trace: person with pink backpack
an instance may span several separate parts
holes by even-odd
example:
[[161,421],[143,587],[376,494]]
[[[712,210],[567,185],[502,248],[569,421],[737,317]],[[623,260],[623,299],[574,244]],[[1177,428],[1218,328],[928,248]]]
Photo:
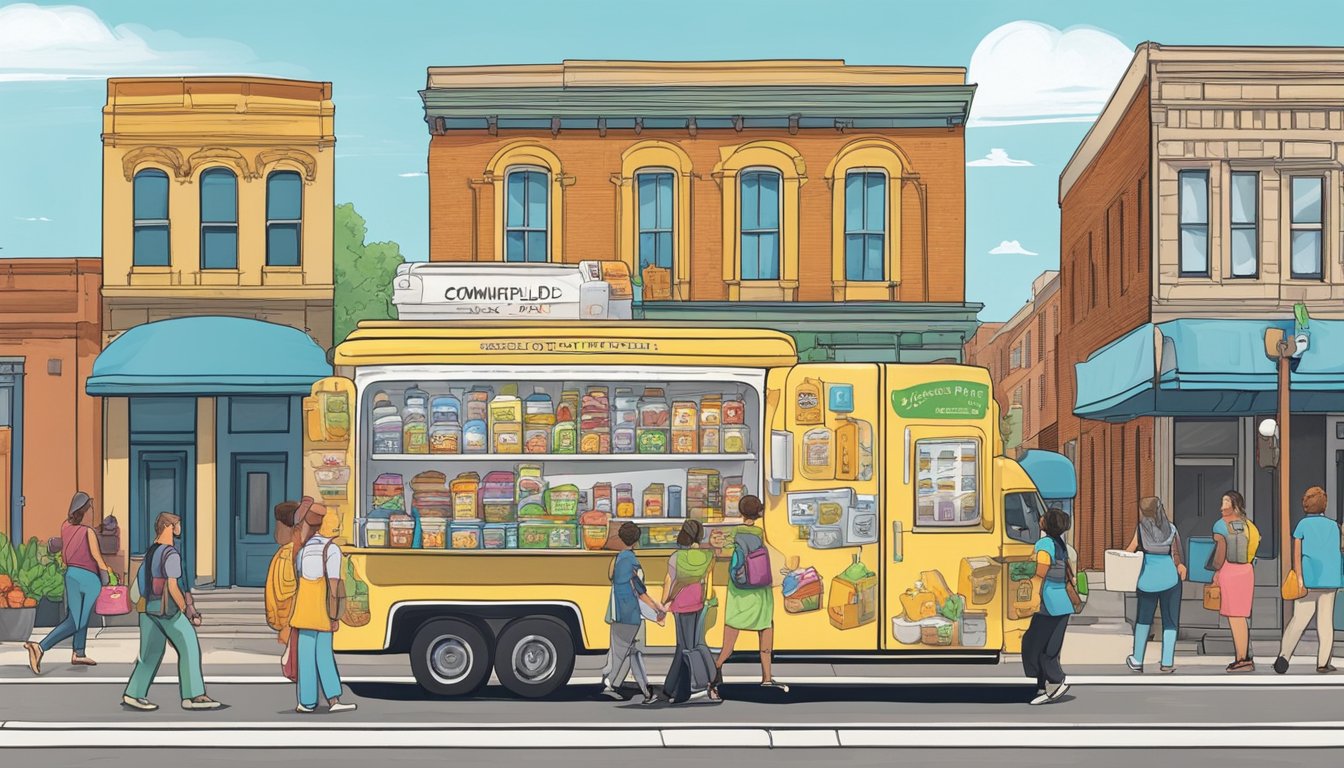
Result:
[[762,687],[788,692],[790,687],[773,679],[771,666],[774,634],[773,621],[773,572],[761,522],[764,510],[761,500],[753,495],[744,495],[739,502],[738,511],[745,523],[732,529],[733,539],[724,620],[723,646],[716,661],[716,675],[711,690],[714,697],[720,697],[719,688],[722,683],[722,668],[732,654],[740,631],[758,632],[762,675]]

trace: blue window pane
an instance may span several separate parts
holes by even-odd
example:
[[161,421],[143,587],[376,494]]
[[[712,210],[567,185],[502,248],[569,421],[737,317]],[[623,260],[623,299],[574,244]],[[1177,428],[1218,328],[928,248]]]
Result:
[[524,217],[526,193],[526,173],[511,173],[507,179],[507,202],[506,227],[518,227],[525,226],[526,222]]
[[506,237],[506,261],[511,262],[522,262],[526,261],[525,249],[526,241],[524,232],[520,231],[509,231]]
[[547,262],[546,245],[546,232],[532,230],[527,232],[526,241],[527,261],[532,262]]
[[296,220],[301,219],[302,184],[299,173],[286,171],[271,173],[267,182],[267,219]]
[[1234,227],[1231,232],[1231,240],[1232,250],[1231,259],[1232,275],[1239,277],[1246,277],[1255,276],[1258,270],[1257,251],[1257,227]]
[[845,191],[845,232],[856,232],[863,229],[864,195],[863,173],[851,173],[846,176]]
[[772,173],[761,174],[759,185],[760,196],[759,203],[758,224],[761,229],[776,229],[779,225],[779,175]]
[[658,228],[663,229],[670,229],[673,225],[673,178],[671,174],[659,174],[657,178],[658,196]]
[[741,251],[741,279],[746,280],[760,279],[759,270],[759,235],[743,234],[742,238]]
[[643,232],[639,234],[639,262],[642,267],[650,265],[657,265],[657,242],[658,234],[650,232]]
[[202,267],[206,269],[237,269],[237,233],[236,228],[207,228],[202,231]]
[[741,225],[744,230],[752,230],[759,228],[759,211],[760,203],[759,174],[745,174],[742,179],[741,188]]
[[168,203],[169,181],[166,173],[156,170],[145,170],[136,174],[134,178],[133,196],[134,218],[141,220],[166,220],[168,216]]
[[528,172],[526,176],[527,184],[527,193],[526,226],[532,228],[544,228],[546,224],[547,196],[546,175],[535,172]]
[[883,237],[878,235],[865,235],[866,244],[863,275],[862,279],[866,281],[880,281],[884,279],[883,246]]
[[845,244],[846,274],[846,281],[859,281],[863,279],[864,252],[864,236],[857,234],[846,235]]
[[768,233],[759,235],[760,250],[759,259],[759,269],[760,279],[773,280],[779,279],[779,239],[776,233]]
[[300,249],[299,224],[287,223],[289,224],[270,224],[267,229],[267,265],[281,267],[295,267],[300,265]]
[[1233,224],[1248,224],[1257,222],[1257,197],[1258,173],[1232,173],[1231,215]]
[[170,266],[169,247],[169,229],[167,225],[139,225],[134,228],[133,257],[134,266]]
[[658,267],[671,268],[673,252],[672,249],[672,234],[669,232],[663,232],[656,235],[657,239],[657,258],[656,263]]
[[236,176],[228,169],[214,168],[204,172],[201,177],[201,222],[237,222]]
[[1181,225],[1180,269],[1181,273],[1196,274],[1205,274],[1208,270],[1207,243],[1207,227],[1203,225]]
[[1292,231],[1291,246],[1291,268],[1293,277],[1319,277],[1322,273],[1321,251],[1322,243],[1321,230]]
[[866,215],[864,229],[870,232],[883,231],[885,227],[885,177],[878,173],[870,173],[865,175],[866,186],[865,203]]
[[1298,178],[1292,178],[1292,224],[1317,224],[1322,222],[1322,179],[1317,177]]
[[1180,196],[1179,200],[1180,212],[1180,223],[1185,224],[1208,224],[1208,178],[1206,173],[1202,171],[1189,171],[1179,173]]
[[657,214],[658,210],[658,187],[656,174],[641,174],[638,178],[638,203],[639,229],[644,232],[658,228]]

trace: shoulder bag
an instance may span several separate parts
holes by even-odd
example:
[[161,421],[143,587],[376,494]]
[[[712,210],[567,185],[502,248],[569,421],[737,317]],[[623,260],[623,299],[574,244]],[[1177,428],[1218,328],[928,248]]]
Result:
[[[1063,556],[1066,572],[1065,589],[1073,608],[1075,614],[1080,613],[1085,603],[1077,589],[1076,582],[1076,576],[1068,557],[1068,552],[1066,546]],[[1059,555],[1057,546],[1057,550],[1056,554]]]
[[[345,611],[347,597],[345,585],[339,561],[335,576],[328,575],[327,570],[328,551],[334,545],[329,540],[323,549],[322,556],[324,582],[327,596],[327,612],[330,619],[334,622],[339,621]],[[333,578],[337,581],[336,588],[332,590],[330,582]]]

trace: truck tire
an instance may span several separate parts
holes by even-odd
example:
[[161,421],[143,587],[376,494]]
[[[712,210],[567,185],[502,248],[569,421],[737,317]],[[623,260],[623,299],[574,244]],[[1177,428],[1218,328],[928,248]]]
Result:
[[438,619],[427,622],[417,632],[412,643],[410,658],[412,670],[417,683],[429,693],[440,696],[456,697],[469,695],[480,689],[488,680],[491,668],[490,647],[483,632],[471,623],[458,619]]
[[567,684],[572,674],[575,661],[574,642],[567,627],[558,620],[547,617],[529,617],[512,621],[500,634],[495,657],[495,672],[501,684],[516,695],[526,698],[542,698],[550,695]]

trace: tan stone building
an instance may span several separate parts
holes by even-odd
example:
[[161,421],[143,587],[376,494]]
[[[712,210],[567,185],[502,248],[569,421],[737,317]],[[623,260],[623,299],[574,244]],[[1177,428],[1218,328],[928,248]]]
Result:
[[[1165,500],[1185,538],[1209,536],[1224,491],[1241,490],[1263,535],[1257,572],[1268,588],[1253,620],[1256,626],[1273,626],[1278,619],[1269,588],[1277,576],[1278,529],[1274,474],[1256,467],[1254,426],[1275,411],[1276,366],[1264,355],[1263,332],[1272,327],[1294,332],[1294,304],[1303,303],[1310,314],[1311,346],[1294,372],[1291,495],[1297,499],[1309,485],[1326,486],[1338,519],[1344,461],[1344,265],[1341,261],[1344,195],[1344,48],[1190,47],[1143,44],[1106,108],[1060,177],[1062,298],[1060,440],[1079,455],[1079,550],[1086,565],[1098,566],[1104,549],[1126,543],[1135,524],[1137,498],[1154,493]],[[1182,622],[1216,626],[1217,617],[1194,612]]]

